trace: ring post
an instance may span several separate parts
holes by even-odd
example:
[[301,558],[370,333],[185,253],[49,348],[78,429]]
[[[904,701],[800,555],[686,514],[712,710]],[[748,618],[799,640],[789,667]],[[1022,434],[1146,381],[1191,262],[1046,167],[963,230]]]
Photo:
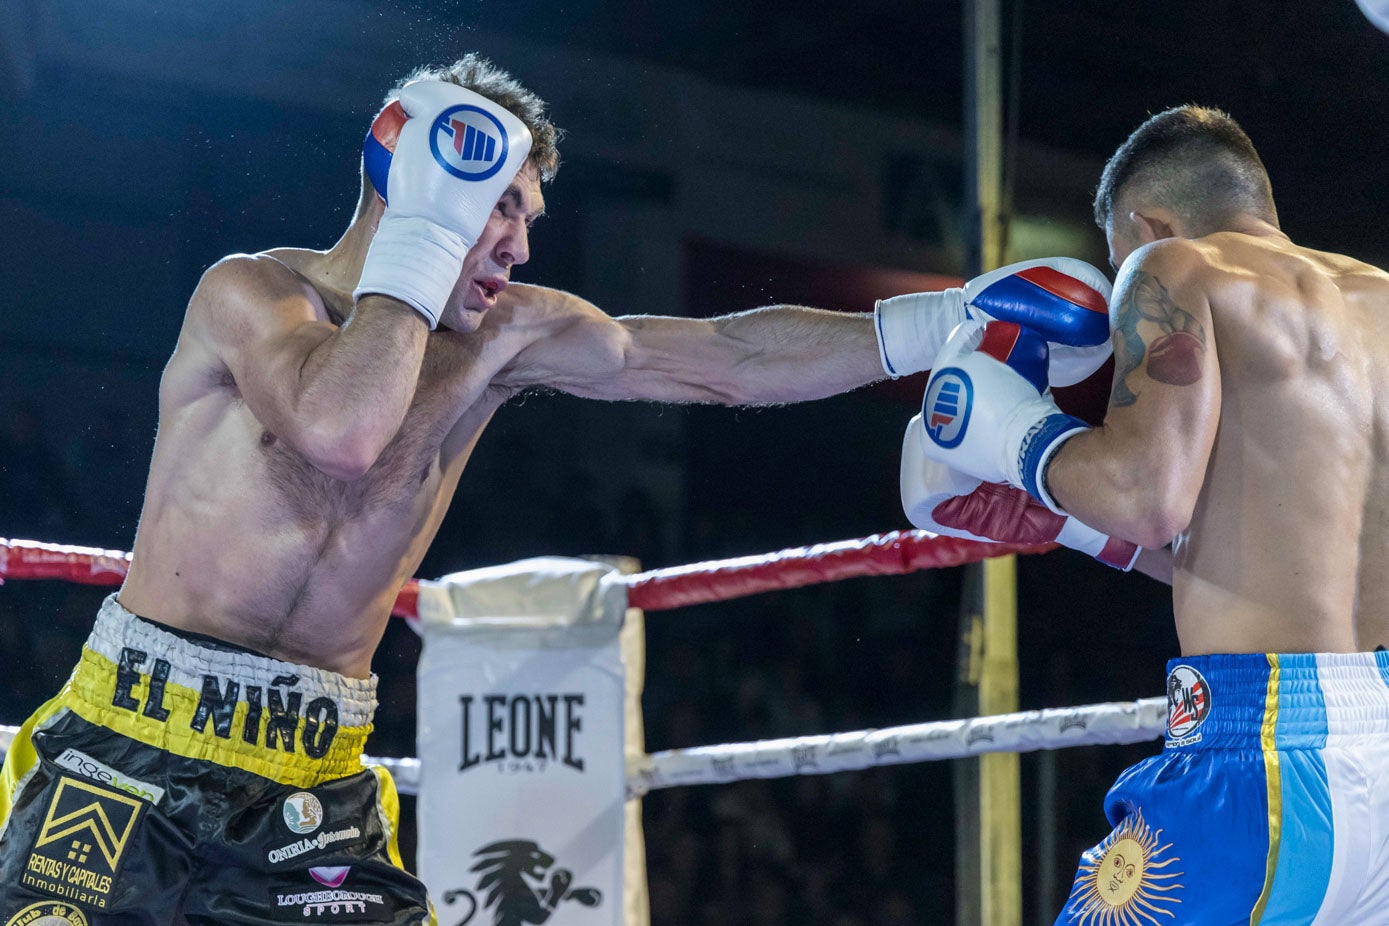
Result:
[[[965,56],[966,202],[973,233],[969,238],[968,277],[1003,265],[1009,205],[1003,197],[1001,0],[965,0]],[[978,875],[977,887],[958,884],[957,922],[963,926],[1021,926],[1021,842],[1019,761],[1015,754],[983,756],[976,788],[960,788],[957,800],[977,797],[977,841],[957,835],[957,875]],[[979,654],[976,681],[977,708],[982,715],[1016,711],[1018,682],[1016,647],[1016,558],[1009,556],[969,567],[978,576],[980,596],[976,606],[962,608],[970,654]],[[977,854],[970,862],[961,856]]]
[[528,922],[543,923],[554,913],[568,922],[580,913],[586,926],[623,926],[626,804],[624,737],[627,691],[619,638],[627,608],[627,588],[617,568],[586,560],[550,557],[467,571],[420,584],[418,607],[424,642],[418,670],[418,753],[420,758],[418,872],[438,910],[440,922],[478,925],[521,910]]

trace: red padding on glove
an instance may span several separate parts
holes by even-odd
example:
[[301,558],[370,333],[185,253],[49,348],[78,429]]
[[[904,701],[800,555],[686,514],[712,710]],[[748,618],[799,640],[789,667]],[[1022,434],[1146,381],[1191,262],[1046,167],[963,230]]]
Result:
[[1006,484],[986,482],[967,495],[953,497],[942,502],[933,509],[932,518],[938,524],[1002,541],[1027,544],[1049,543],[1055,540],[1065,523],[1066,518],[1053,512],[1022,490]]

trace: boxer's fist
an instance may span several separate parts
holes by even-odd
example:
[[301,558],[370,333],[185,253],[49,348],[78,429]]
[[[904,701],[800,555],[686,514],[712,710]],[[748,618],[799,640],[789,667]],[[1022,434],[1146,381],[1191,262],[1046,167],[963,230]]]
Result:
[[923,404],[924,452],[931,458],[985,482],[1004,482],[1023,489],[1054,511],[1062,513],[1046,491],[1042,477],[1050,457],[1063,441],[1088,427],[1083,422],[1061,412],[1046,392],[1048,348],[1042,336],[1012,323],[968,321],[955,328],[936,359]]
[[1087,554],[1106,564],[1128,572],[1141,550],[1136,545],[1101,534],[1071,516],[1056,514],[1022,490],[1003,483],[990,483],[956,471],[945,464],[928,457],[925,452],[926,437],[920,414],[909,421],[902,446],[900,486],[904,514],[915,527],[938,534],[979,541],[1036,544],[1055,542]]
[[506,109],[476,93],[446,81],[415,80],[401,88],[399,101],[388,106],[375,120],[364,144],[364,165],[370,181],[388,205],[375,233],[354,297],[373,292],[389,295],[415,307],[434,328],[459,274],[466,251],[477,242],[497,202],[529,154],[532,138],[523,123]]
[[881,362],[888,375],[899,376],[928,369],[951,331],[959,323],[970,319],[1011,321],[1028,326],[1051,342],[1050,385],[1068,386],[1086,379],[1110,356],[1108,302],[1112,288],[1104,274],[1082,260],[1060,257],[1020,262],[982,275],[963,286],[939,292],[911,294],[880,300],[874,310]]
[[[522,121],[505,108],[472,91],[444,80],[414,80],[401,88],[399,99],[381,112],[364,144],[364,159],[370,179],[393,213],[421,216],[459,234],[469,248],[475,243],[496,203],[529,154],[532,137]],[[389,143],[394,129],[394,144]]]

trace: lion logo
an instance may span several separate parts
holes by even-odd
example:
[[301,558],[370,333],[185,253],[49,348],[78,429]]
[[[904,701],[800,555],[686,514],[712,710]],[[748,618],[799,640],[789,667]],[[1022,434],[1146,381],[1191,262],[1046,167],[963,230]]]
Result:
[[[475,893],[464,888],[444,893],[445,904],[452,905],[463,899],[469,900],[470,909],[456,926],[466,926],[481,906],[493,910],[492,926],[520,926],[546,923],[560,903],[573,900],[586,907],[597,907],[603,896],[598,889],[590,887],[572,888],[573,872],[562,867],[551,870],[555,863],[554,857],[529,840],[503,840],[486,845],[473,854],[478,860],[470,871],[479,874]],[[485,894],[480,905],[477,898]]]

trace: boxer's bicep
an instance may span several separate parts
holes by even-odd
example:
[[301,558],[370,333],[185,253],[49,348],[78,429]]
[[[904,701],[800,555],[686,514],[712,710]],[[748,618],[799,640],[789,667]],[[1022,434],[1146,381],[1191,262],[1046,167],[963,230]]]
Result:
[[1219,416],[1220,381],[1210,309],[1204,290],[1181,268],[1162,267],[1162,260],[1149,260],[1127,272],[1115,294],[1117,311],[1113,331],[1116,367],[1104,429],[1114,434],[1117,452],[1135,459],[1146,458],[1158,488],[1181,484],[1192,497],[1201,484]]
[[1047,472],[1047,484],[1065,509],[1101,529],[1147,546],[1164,544],[1188,523],[1204,479],[1220,413],[1220,377],[1209,303],[1191,265],[1191,256],[1181,245],[1153,251],[1126,267],[1113,296],[1114,379],[1104,425],[1064,444]]
[[[354,430],[365,430],[371,416],[352,400],[355,392],[366,388],[372,367],[391,366],[381,362],[389,349],[382,344],[355,366],[334,355],[335,341],[342,329],[320,318],[313,296],[299,280],[263,258],[234,258],[209,269],[194,298],[185,327],[192,326],[228,371],[231,384],[258,422],[269,432],[289,444],[325,473],[350,479],[370,463],[383,440],[373,433],[360,440]],[[393,406],[376,391],[372,408]],[[399,420],[376,430],[394,432]]]
[[278,280],[258,258],[229,258],[207,270],[190,306],[188,322],[230,373],[232,384],[254,414],[269,429],[288,438],[293,430],[291,423],[301,372],[313,352],[333,333],[333,325],[317,320],[312,304],[298,288]]
[[574,314],[520,352],[497,379],[510,386],[549,386],[581,397],[611,400],[641,399],[670,402],[725,402],[731,399],[721,384],[729,378],[720,372],[736,362],[726,344],[721,344],[711,321],[657,316],[635,316],[615,319],[596,310]]

